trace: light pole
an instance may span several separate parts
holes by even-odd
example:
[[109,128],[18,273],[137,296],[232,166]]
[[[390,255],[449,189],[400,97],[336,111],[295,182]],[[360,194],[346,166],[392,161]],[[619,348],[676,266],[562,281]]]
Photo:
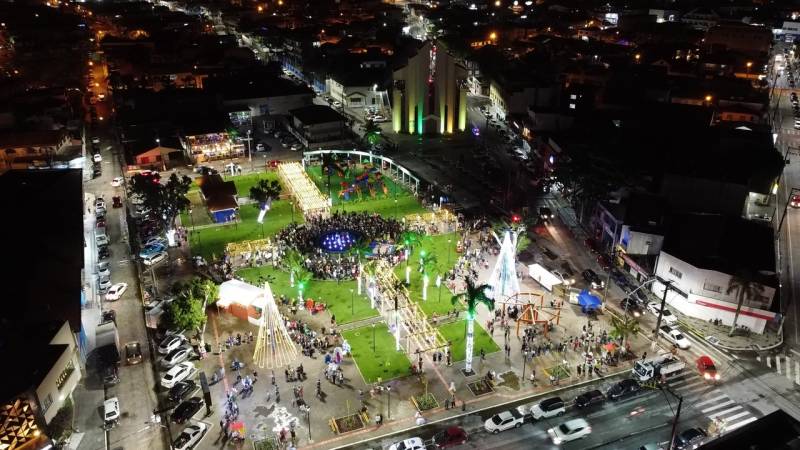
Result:
[[387,386],[387,418],[390,419],[391,419],[391,411],[390,400],[391,386]]
[[193,216],[192,214],[193,210],[192,208],[188,208],[188,210],[190,221],[191,226],[190,231],[190,246],[191,244],[191,235],[194,234],[194,227],[193,220]]
[[350,291],[351,293],[351,316],[354,315],[354,291],[351,287]]
[[294,222],[294,204],[293,200],[290,200],[291,212],[291,220],[293,224]]
[[247,137],[246,139],[248,143],[248,159],[251,165],[251,172],[254,172],[252,156],[251,143],[252,139],[251,136],[250,138],[252,129],[248,129],[247,132]]
[[308,434],[308,438],[309,442],[313,442],[313,440],[311,436],[310,415],[310,406],[306,405],[305,409],[307,422]]
[[375,347],[375,334],[376,324],[373,323],[372,326],[372,344],[373,352],[374,354],[376,350]]
[[523,364],[522,381],[524,384],[525,379],[525,375],[527,360],[528,351],[527,350],[523,352]]

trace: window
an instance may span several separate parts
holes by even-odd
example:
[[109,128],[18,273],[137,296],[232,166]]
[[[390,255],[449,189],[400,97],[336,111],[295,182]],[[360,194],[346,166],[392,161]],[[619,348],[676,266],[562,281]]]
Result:
[[72,358],[70,360],[64,369],[58,377],[56,381],[57,387],[60,391],[74,370],[74,364]]
[[681,279],[682,277],[682,273],[674,268],[672,267],[669,268],[669,273],[675,276],[676,278]]
[[722,288],[720,286],[706,282],[704,282],[703,290],[704,288],[704,290],[713,292],[720,293],[722,292]]
[[53,402],[51,394],[48,393],[46,397],[42,400],[41,405],[42,403],[42,412],[46,412],[52,404]]

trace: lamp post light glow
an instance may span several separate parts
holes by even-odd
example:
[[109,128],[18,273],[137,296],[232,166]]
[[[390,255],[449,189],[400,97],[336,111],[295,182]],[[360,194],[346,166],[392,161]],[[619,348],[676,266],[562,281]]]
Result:
[[406,266],[405,275],[405,281],[407,285],[410,285],[410,278],[411,268],[408,266]]

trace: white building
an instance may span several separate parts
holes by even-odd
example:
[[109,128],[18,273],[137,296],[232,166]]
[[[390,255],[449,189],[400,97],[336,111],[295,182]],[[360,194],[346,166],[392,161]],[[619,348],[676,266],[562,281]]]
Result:
[[652,284],[652,291],[659,297],[663,296],[665,282],[673,282],[666,298],[668,304],[685,315],[703,320],[721,319],[724,325],[732,325],[738,301],[738,291],[727,292],[733,274],[742,269],[750,270],[764,290],[754,298],[746,298],[736,324],[748,327],[755,332],[762,333],[769,321],[776,320],[776,313],[770,311],[776,295],[774,268],[774,255],[771,228],[739,218],[710,215],[683,215],[672,218],[679,223],[673,225],[666,236],[664,249],[660,252],[656,265],[655,274],[658,280]]

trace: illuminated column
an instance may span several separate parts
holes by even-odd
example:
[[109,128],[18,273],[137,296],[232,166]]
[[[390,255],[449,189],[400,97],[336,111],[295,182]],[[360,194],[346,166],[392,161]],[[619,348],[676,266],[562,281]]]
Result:
[[395,85],[392,93],[393,99],[392,105],[393,105],[392,115],[393,129],[396,134],[402,131],[402,125],[403,99],[403,95],[399,87],[400,86]]
[[459,97],[458,106],[458,130],[462,132],[466,130],[467,114],[467,90],[463,87],[459,87],[459,91],[458,93]]

